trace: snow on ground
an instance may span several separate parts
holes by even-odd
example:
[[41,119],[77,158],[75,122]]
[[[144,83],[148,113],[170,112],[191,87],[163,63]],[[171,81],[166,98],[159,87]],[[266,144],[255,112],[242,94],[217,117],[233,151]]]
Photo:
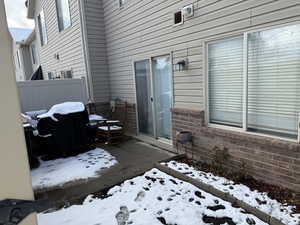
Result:
[[167,166],[190,177],[198,180],[202,182],[210,185],[217,189],[230,194],[236,198],[247,203],[252,206],[257,208],[266,213],[280,220],[285,224],[294,225],[298,225],[300,222],[300,214],[292,215],[292,211],[293,207],[291,206],[284,205],[277,201],[269,198],[266,193],[256,191],[252,191],[246,186],[242,184],[236,184],[232,181],[225,178],[216,176],[211,173],[200,171],[186,164],[174,161],[170,161],[170,162],[162,164]]
[[243,209],[232,207],[230,203],[226,202],[203,191],[190,184],[170,176],[156,169],[152,170],[139,177],[124,182],[121,186],[117,186],[111,189],[108,193],[109,197],[103,199],[95,198],[88,196],[82,205],[76,205],[53,212],[38,215],[38,219],[39,225],[130,225],[160,225],[164,224],[189,225],[212,224],[218,219],[220,224],[236,225],[264,225],[266,224],[254,216],[246,213]]
[[105,119],[102,117],[102,116],[94,114],[90,114],[92,115],[89,115],[89,120],[92,121],[101,121]]
[[41,161],[41,164],[39,168],[35,169],[31,172],[33,188],[35,189],[50,188],[56,186],[61,186],[68,182],[77,180],[82,179],[86,179],[100,176],[101,170],[111,167],[117,163],[116,159],[114,157],[104,150],[99,148],[94,149],[94,150],[78,155],[74,157],[64,158],[48,161]]

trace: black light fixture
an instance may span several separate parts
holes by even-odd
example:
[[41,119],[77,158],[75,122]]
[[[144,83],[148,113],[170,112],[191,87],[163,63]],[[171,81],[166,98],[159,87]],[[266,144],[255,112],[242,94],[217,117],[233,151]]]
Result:
[[180,60],[182,61],[178,61],[176,65],[176,70],[178,71],[182,71],[187,70],[187,64],[188,66],[187,60]]

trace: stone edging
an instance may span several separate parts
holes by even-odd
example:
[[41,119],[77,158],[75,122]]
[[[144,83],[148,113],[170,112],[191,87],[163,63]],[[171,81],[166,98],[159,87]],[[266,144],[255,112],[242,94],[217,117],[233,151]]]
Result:
[[286,225],[282,223],[282,222],[275,218],[244,202],[237,199],[228,193],[225,193],[217,189],[210,185],[208,185],[200,181],[194,179],[185,175],[159,163],[155,163],[155,167],[163,172],[164,172],[179,179],[192,184],[202,190],[222,199],[235,205],[241,208],[254,215],[258,218],[262,220],[262,221],[271,225]]

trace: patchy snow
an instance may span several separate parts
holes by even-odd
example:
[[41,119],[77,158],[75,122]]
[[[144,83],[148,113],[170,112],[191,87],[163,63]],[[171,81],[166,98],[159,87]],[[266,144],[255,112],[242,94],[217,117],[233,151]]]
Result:
[[118,130],[122,130],[122,127],[114,125],[112,126],[104,126],[98,127],[98,129],[106,131],[108,131],[110,127],[110,130],[115,131]]
[[53,212],[42,214],[38,214],[38,219],[39,225],[127,225],[131,224],[142,225],[161,225],[166,224],[189,225],[214,224],[208,221],[218,218],[224,221],[219,224],[256,225],[264,225],[266,224],[254,216],[246,213],[243,209],[231,207],[231,204],[201,190],[190,184],[170,176],[156,169],[152,170],[139,177],[124,182],[121,186],[117,186],[111,189],[108,193],[109,197],[102,199],[95,198],[89,195],[85,200],[82,205],[76,205]]
[[186,164],[174,161],[170,161],[170,162],[162,164],[167,166],[190,177],[198,180],[202,182],[210,185],[217,189],[230,194],[236,198],[247,203],[252,206],[257,208],[266,213],[280,220],[285,224],[294,225],[298,225],[300,222],[300,214],[293,215],[292,212],[293,206],[284,205],[279,202],[268,197],[267,193],[258,192],[257,190],[251,191],[246,185],[240,184],[236,184],[232,181],[225,178],[216,176],[211,173],[200,171]]
[[94,114],[90,114],[92,115],[89,115],[89,120],[92,121],[100,121],[105,120],[105,118],[99,115]]
[[64,158],[48,161],[41,161],[40,167],[31,171],[32,180],[33,188],[35,189],[50,188],[56,186],[61,186],[68,182],[75,181],[81,179],[86,179],[100,176],[101,171],[111,167],[117,163],[116,159],[110,154],[104,150],[99,148],[90,151],[82,154],[80,154],[74,157]]
[[54,121],[58,121],[54,116],[54,114],[66,115],[72,113],[81,112],[85,110],[85,107],[83,103],[79,102],[66,102],[52,106],[50,110],[46,113],[42,114],[38,116],[39,119],[44,118],[51,117]]

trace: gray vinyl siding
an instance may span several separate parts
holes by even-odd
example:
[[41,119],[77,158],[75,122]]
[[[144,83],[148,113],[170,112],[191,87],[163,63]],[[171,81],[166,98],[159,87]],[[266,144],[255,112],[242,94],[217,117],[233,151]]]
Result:
[[[80,17],[80,8],[77,0],[69,0],[72,25],[68,28],[60,32],[59,33],[58,24],[56,6],[56,0],[40,0],[36,1],[35,14],[35,22],[37,25],[37,17],[43,8],[44,11],[46,24],[47,33],[47,37],[48,41],[46,45],[41,46],[39,31],[38,26],[37,27],[36,35],[37,45],[37,52],[39,52],[40,61],[43,71],[45,80],[48,78],[46,73],[50,72],[59,73],[63,70],[73,70],[73,78],[78,78],[85,77],[87,75],[83,49],[82,39],[82,35]],[[59,54],[60,60],[55,59],[54,54]]]
[[[15,41],[14,40],[12,45],[13,47],[13,53],[15,72],[16,81],[25,81],[25,76],[24,69],[22,61],[21,51],[20,49],[20,45],[15,43]],[[17,52],[19,49],[19,60],[18,59],[18,55]],[[18,61],[21,61],[20,62],[20,67],[18,62]]]
[[[130,102],[135,102],[135,89],[132,62],[139,59],[173,53],[173,64],[182,59],[189,59],[189,70],[180,72],[174,70],[174,107],[205,109],[204,72],[204,55],[203,48],[205,41],[237,35],[249,30],[292,22],[300,21],[300,0],[193,0],[143,0],[139,1],[129,0],[121,10],[116,0],[104,0],[103,5],[107,47],[107,55],[110,77],[111,97],[121,97]],[[193,3],[195,9],[194,16],[186,20],[183,25],[173,27],[173,13],[178,9]]]
[[84,0],[85,19],[88,50],[89,51],[88,55],[93,86],[94,100],[97,102],[106,102],[110,100],[109,89],[109,84],[108,69],[106,55],[106,47],[105,34],[103,8],[101,0]]
[[[36,40],[36,39],[30,44],[30,49],[33,44],[34,45],[35,45],[36,50],[35,55],[36,55],[35,59],[36,61],[34,65],[32,60],[32,68],[34,72],[37,70],[40,64],[40,60],[38,48],[38,44]],[[33,59],[31,48],[30,51],[31,60]]]

